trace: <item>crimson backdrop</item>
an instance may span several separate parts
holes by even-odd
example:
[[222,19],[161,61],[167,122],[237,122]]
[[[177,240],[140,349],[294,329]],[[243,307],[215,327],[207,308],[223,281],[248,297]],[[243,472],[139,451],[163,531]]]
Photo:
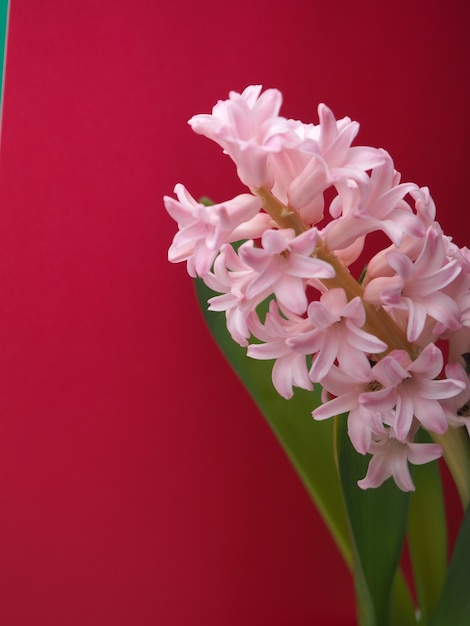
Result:
[[232,165],[214,144],[192,134],[185,121],[194,113],[208,112],[216,100],[253,82],[282,89],[285,97],[284,115],[315,122],[317,102],[325,101],[338,116],[349,115],[361,122],[360,143],[388,148],[406,179],[429,185],[439,207],[440,221],[461,245],[468,243],[465,224],[469,157],[469,4],[463,1],[403,0],[387,3],[341,0],[336,2],[251,0],[233,2],[148,0],[12,0],[0,175],[0,623],[4,626],[261,626],[354,625],[352,583],[323,525],[270,432],[206,334],[185,269],[167,264],[166,251],[176,228],[162,208],[161,196],[183,181],[194,195],[223,200],[241,191]]

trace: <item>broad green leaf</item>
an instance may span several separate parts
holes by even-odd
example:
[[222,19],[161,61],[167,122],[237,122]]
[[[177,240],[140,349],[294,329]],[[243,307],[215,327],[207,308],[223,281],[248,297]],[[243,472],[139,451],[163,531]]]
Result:
[[[403,492],[389,479],[380,488],[363,491],[357,486],[357,481],[366,475],[369,458],[356,453],[351,443],[347,431],[347,416],[339,416],[336,420],[336,441],[338,466],[343,494],[351,531],[359,625],[364,626],[388,626],[391,622],[392,589],[400,558],[407,524],[409,494]],[[406,623],[404,618],[397,622],[401,626]],[[408,615],[408,621],[414,617]]]
[[[408,527],[408,541],[417,597],[421,615],[420,624],[427,625],[435,610],[444,582],[447,566],[447,531],[444,501],[440,474],[437,461],[414,467],[413,475],[416,491],[411,494]],[[426,431],[420,429],[415,440],[424,443],[431,443],[432,439]]]
[[298,389],[292,399],[286,400],[277,394],[272,384],[271,376],[272,362],[256,360],[246,356],[246,350],[234,342],[227,330],[224,313],[207,311],[207,300],[215,294],[205,286],[201,279],[196,279],[196,290],[204,317],[218,345],[271,427],[295,468],[322,516],[327,524],[347,564],[351,564],[347,525],[338,477],[334,459],[334,425],[332,419],[321,422],[314,422],[310,413],[320,403],[319,390],[309,392]]
[[458,534],[441,596],[434,617],[430,622],[431,626],[468,626],[470,622],[470,506],[468,506]]

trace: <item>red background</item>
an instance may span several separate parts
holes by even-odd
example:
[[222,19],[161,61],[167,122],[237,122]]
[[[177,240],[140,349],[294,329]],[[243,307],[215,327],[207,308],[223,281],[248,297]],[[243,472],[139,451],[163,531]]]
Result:
[[167,0],[11,0],[11,8],[0,177],[0,624],[7,626],[161,625],[166,626],[301,626],[315,624],[351,626],[355,623],[352,583],[326,530],[265,423],[209,339],[194,300],[191,282],[182,266],[169,266],[165,255],[176,228],[163,209],[161,198],[182,181],[195,196],[206,194],[219,201],[240,192],[234,168],[215,145],[191,133],[185,121],[194,113],[207,112],[218,99],[255,82],[284,91],[284,115],[315,122],[317,102],[326,102],[338,117],[349,115],[362,123],[358,142],[388,148],[404,178],[431,187],[443,226],[462,245],[468,243],[467,195],[469,152],[469,4],[462,1],[328,2],[293,0],[280,4],[265,0],[174,2]]

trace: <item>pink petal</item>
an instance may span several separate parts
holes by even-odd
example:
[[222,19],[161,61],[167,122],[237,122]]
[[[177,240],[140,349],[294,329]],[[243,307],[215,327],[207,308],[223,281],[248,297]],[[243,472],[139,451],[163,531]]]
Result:
[[323,279],[334,278],[335,274],[334,268],[328,263],[322,260],[310,257],[302,256],[298,254],[291,253],[288,260],[288,274],[301,278],[318,278]]
[[366,353],[377,354],[385,351],[389,347],[385,343],[373,335],[364,331],[353,324],[347,323],[348,331],[348,343],[353,347]]
[[431,444],[411,443],[407,445],[409,449],[408,456],[410,462],[416,465],[421,465],[436,460],[442,456],[443,450],[441,446],[437,444]]
[[396,418],[394,428],[397,438],[400,442],[404,442],[407,438],[413,422],[414,408],[414,403],[412,397],[404,390],[398,393],[396,408]]
[[300,278],[296,278],[285,275],[281,275],[274,285],[274,292],[279,302],[282,306],[296,314],[301,315],[307,310],[308,302],[305,291],[305,287],[303,282]]
[[328,373],[335,361],[338,351],[339,346],[338,337],[330,335],[319,352],[314,357],[310,371],[310,375],[313,381],[320,382]]
[[322,420],[348,412],[357,406],[357,395],[353,392],[348,392],[323,404],[311,413],[315,420]]

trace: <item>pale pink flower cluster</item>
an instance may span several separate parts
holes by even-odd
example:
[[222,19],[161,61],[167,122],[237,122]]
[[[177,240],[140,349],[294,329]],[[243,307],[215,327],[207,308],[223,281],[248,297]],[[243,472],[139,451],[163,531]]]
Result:
[[[210,310],[225,312],[228,331],[252,358],[273,360],[272,381],[280,396],[289,399],[295,386],[311,391],[315,383],[321,385],[323,404],[311,413],[318,421],[348,412],[348,432],[357,452],[372,455],[366,477],[358,483],[362,488],[377,487],[391,476],[402,490],[414,490],[408,463],[421,464],[438,458],[443,452],[438,444],[415,443],[414,438],[419,427],[441,436],[450,427],[470,427],[469,409],[470,383],[462,354],[470,351],[470,251],[455,245],[436,222],[435,207],[428,190],[413,183],[402,183],[389,154],[382,149],[352,145],[360,126],[346,117],[338,121],[323,103],[318,108],[319,124],[308,124],[279,116],[282,97],[279,91],[250,85],[241,94],[234,92],[214,106],[212,114],[194,116],[189,122],[193,130],[217,142],[234,162],[248,193],[208,207],[196,201],[180,183],[175,188],[177,199],[164,197],[165,207],[180,227],[168,253],[171,262],[187,261],[189,275],[199,277],[218,294],[209,300]],[[354,277],[351,266],[364,253],[366,238],[379,230],[389,243],[369,260],[362,278]],[[443,353],[436,343],[450,342],[449,361],[444,368]],[[268,313],[260,315],[260,305],[269,301]]]

